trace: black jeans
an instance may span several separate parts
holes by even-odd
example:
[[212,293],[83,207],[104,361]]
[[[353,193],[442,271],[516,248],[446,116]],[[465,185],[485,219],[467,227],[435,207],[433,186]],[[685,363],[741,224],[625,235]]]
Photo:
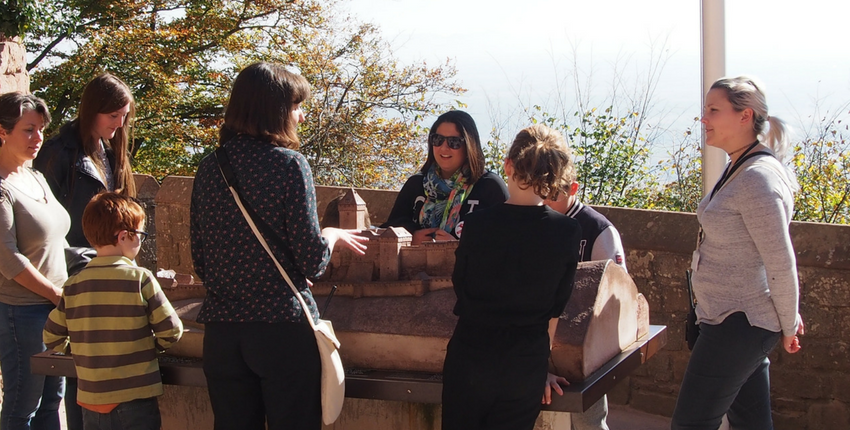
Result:
[[205,324],[204,351],[204,369],[214,416],[214,430],[265,430],[268,422],[268,430],[321,430],[321,409],[320,388],[321,364],[315,337],[312,328],[306,323],[209,323]]
[[532,430],[539,414],[548,369],[549,345],[547,327],[501,329],[469,326],[460,320],[448,345],[443,373],[442,410],[442,430]]
[[161,417],[157,399],[155,398],[139,399],[122,403],[109,413],[105,414],[96,412],[83,408],[82,413],[83,428],[86,430],[159,430],[161,426]]
[[773,430],[770,400],[769,365],[768,355],[780,341],[782,334],[751,326],[745,314],[738,312],[729,316],[719,325],[700,324],[700,333],[686,370],[671,423],[672,430],[716,430],[720,425],[724,414],[728,414],[730,427],[752,430]]

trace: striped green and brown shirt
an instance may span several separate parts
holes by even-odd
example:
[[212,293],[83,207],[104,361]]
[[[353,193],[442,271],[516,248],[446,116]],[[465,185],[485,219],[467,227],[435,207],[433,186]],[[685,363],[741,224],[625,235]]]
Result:
[[156,352],[164,350],[180,339],[182,332],[182,323],[152,274],[146,269],[135,266],[132,261],[124,257],[96,257],[77,275],[68,280],[57,308],[52,311],[45,326],[43,336],[47,348],[66,353],[70,344],[78,378],[78,402],[95,405],[119,403],[161,395],[163,391]]

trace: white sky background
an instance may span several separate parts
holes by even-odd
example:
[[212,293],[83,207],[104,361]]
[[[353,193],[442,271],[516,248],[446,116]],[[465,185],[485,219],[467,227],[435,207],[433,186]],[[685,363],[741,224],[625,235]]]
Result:
[[[580,71],[593,76],[591,96],[602,103],[610,93],[614,65],[633,88],[645,79],[651,50],[665,47],[669,56],[654,99],[655,122],[680,134],[700,112],[700,0],[534,0],[516,1],[494,0],[351,0],[342,4],[359,20],[376,24],[390,43],[397,57],[405,63],[425,61],[434,67],[452,58],[458,70],[457,79],[469,92],[458,98],[477,122],[483,141],[488,138],[492,116],[510,116],[521,104],[553,106],[559,83],[568,102],[575,100],[571,76],[574,46]],[[726,0],[726,75],[752,74],[766,85],[770,115],[782,118],[797,128],[815,112],[815,101],[819,101],[821,112],[837,110],[850,100],[850,58],[847,37],[850,2],[839,0]],[[516,123],[501,136],[510,139],[524,123]],[[422,125],[429,127],[434,118],[427,118]]]

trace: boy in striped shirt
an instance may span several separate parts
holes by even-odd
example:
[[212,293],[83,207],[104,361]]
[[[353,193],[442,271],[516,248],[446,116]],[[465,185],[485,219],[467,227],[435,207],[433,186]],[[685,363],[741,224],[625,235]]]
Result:
[[147,235],[144,231],[145,214],[140,205],[130,198],[114,193],[103,193],[94,197],[85,209],[82,221],[84,234],[97,251],[97,256],[78,274],[68,279],[57,308],[52,311],[44,328],[43,338],[47,347],[62,352],[72,349],[78,381],[77,403],[83,408],[84,430],[109,429],[160,429],[161,418],[156,397],[163,393],[156,352],[165,350],[180,339],[183,330],[181,322],[150,271],[136,266],[133,261]]

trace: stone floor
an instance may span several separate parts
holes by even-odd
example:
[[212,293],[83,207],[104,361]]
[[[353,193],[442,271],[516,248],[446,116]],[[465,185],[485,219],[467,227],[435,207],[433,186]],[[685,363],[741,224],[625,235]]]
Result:
[[[666,417],[654,415],[632,409],[627,406],[612,404],[610,406],[608,424],[610,430],[669,430],[670,426],[670,419]],[[62,430],[66,430],[64,419],[64,401],[60,410],[60,418],[62,422]]]

